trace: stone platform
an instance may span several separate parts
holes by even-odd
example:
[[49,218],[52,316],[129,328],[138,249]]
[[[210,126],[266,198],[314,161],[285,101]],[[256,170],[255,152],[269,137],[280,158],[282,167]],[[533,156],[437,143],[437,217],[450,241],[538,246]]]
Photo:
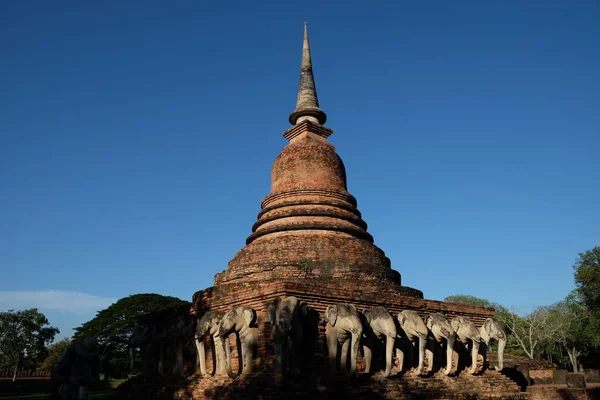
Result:
[[406,400],[429,399],[435,400],[450,399],[506,399],[523,400],[528,399],[528,395],[520,391],[516,384],[500,373],[493,370],[486,370],[481,376],[462,375],[455,377],[446,377],[438,375],[429,377],[417,377],[406,375],[398,375],[385,378],[363,374],[351,378],[341,375],[324,377],[314,374],[285,379],[275,379],[271,373],[258,373],[232,380],[224,378],[199,379],[196,375],[186,379],[178,378],[144,381],[140,376],[135,383],[136,390],[118,398],[139,399],[220,399],[224,400],[235,399],[245,400],[256,399],[270,400],[275,399],[392,399]]

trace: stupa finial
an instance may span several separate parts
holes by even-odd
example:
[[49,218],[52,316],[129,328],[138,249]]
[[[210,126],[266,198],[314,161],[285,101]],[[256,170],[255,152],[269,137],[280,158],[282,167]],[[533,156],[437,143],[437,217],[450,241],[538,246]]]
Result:
[[308,35],[308,29],[306,21],[304,24],[304,33],[300,83],[298,92],[296,109],[289,115],[289,121],[293,126],[305,120],[309,120],[322,125],[326,122],[326,115],[319,107],[312,67],[312,63]]

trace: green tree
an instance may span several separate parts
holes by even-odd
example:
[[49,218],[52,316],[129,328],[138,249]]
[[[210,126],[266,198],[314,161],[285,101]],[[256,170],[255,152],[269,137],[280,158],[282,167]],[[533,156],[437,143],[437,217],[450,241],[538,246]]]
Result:
[[578,255],[578,259],[574,265],[574,277],[577,289],[577,293],[582,303],[589,313],[584,325],[584,334],[587,338],[589,342],[591,352],[590,357],[600,366],[600,263],[600,245],[592,249]]
[[22,367],[30,367],[36,364],[45,354],[45,347],[54,339],[55,335],[59,333],[58,329],[49,325],[49,321],[43,313],[38,312],[37,308],[33,308],[28,310],[20,311],[9,310],[5,312],[0,312],[0,367],[6,367],[13,368],[13,382],[15,381],[18,369]]
[[52,370],[56,364],[60,356],[68,349],[71,344],[71,340],[67,338],[62,340],[49,346],[47,350],[47,356],[39,368],[39,372],[40,371],[47,374],[51,373]]
[[576,262],[573,267],[575,271],[574,276],[578,292],[581,296],[583,302],[590,312],[600,312],[600,245],[592,249],[578,255]]
[[86,336],[96,337],[99,343],[105,376],[120,377],[127,374],[128,357],[126,349],[129,338],[135,330],[141,328],[140,317],[152,313],[190,307],[191,303],[175,297],[152,294],[135,294],[121,299],[105,309],[98,312],[94,318],[75,329],[75,334],[73,338],[75,342]]
[[[550,354],[554,353],[556,360],[563,365],[570,364],[574,372],[578,371],[579,361],[580,357],[586,352],[590,344],[590,339],[588,333],[585,328],[590,316],[589,312],[579,299],[576,292],[571,294],[564,300],[555,304],[549,308],[549,316],[546,329],[554,332],[554,335],[548,340],[546,345],[549,349]],[[563,362],[562,353],[566,353],[567,363]]]

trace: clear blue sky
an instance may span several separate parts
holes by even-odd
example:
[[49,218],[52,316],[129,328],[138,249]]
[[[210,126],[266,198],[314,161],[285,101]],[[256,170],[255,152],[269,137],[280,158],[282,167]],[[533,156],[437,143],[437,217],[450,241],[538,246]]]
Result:
[[66,333],[112,301],[130,294],[154,292],[190,300],[193,292],[211,286],[213,278],[243,245],[270,186],[270,167],[286,141],[281,135],[289,126],[287,117],[294,108],[299,75],[303,21],[308,21],[319,100],[335,133],[330,139],[347,166],[349,191],[354,194],[376,244],[384,250],[407,285],[421,289],[427,298],[438,299],[464,292],[524,310],[561,300],[574,287],[572,265],[578,253],[600,244],[600,159],[600,4],[596,1],[530,1],[322,2],[174,1],[91,2],[4,1],[0,13],[0,309],[38,306]]

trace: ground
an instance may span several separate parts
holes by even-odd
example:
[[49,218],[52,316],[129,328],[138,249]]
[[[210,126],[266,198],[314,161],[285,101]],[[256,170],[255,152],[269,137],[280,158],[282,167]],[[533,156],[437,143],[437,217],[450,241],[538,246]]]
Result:
[[[13,384],[12,379],[0,379],[0,400],[47,400],[49,395],[48,389],[49,385],[49,380],[44,378],[38,379],[18,379]],[[107,384],[103,384],[95,390],[91,390],[90,400],[108,400],[113,398],[117,387],[123,380],[110,380]]]

